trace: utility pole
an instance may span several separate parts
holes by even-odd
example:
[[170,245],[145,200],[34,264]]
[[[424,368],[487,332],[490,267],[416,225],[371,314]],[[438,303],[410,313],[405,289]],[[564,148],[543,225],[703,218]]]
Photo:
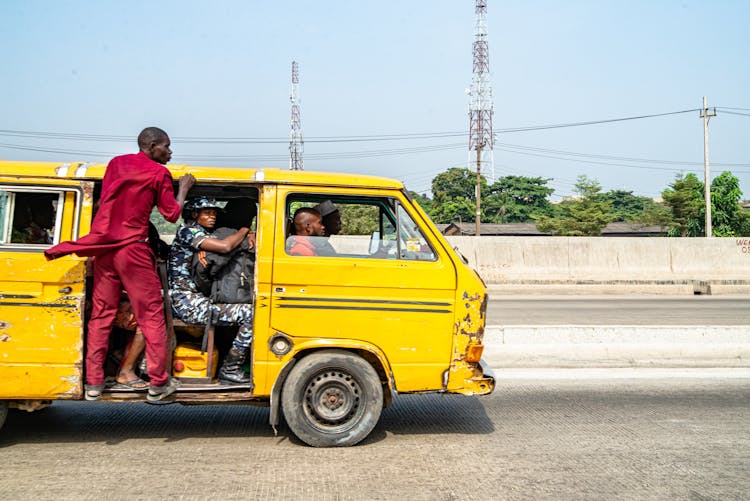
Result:
[[299,71],[298,63],[292,60],[292,87],[290,99],[291,103],[291,111],[290,150],[290,170],[303,170],[303,160],[302,155],[304,148],[304,144],[301,123],[301,109],[298,95]]
[[715,107],[711,113],[707,105],[707,97],[703,95],[703,102],[702,111],[700,116],[703,120],[704,138],[704,187],[705,209],[705,235],[708,239],[712,237],[711,195],[710,188],[711,184],[709,162],[709,153],[708,124],[710,118],[716,116]]
[[476,236],[480,236],[481,232],[481,158],[482,144],[480,143],[476,145],[476,177],[475,196],[476,202],[475,225],[475,232]]
[[469,92],[470,97],[469,114],[470,120],[469,143],[469,162],[471,162],[472,150],[476,150],[476,185],[475,189],[476,211],[475,217],[476,225],[476,235],[480,236],[481,210],[481,175],[483,155],[488,171],[490,182],[494,182],[493,130],[492,125],[493,110],[492,89],[489,68],[489,59],[486,21],[487,5],[487,0],[475,0],[475,32],[473,46],[473,71],[472,86]]

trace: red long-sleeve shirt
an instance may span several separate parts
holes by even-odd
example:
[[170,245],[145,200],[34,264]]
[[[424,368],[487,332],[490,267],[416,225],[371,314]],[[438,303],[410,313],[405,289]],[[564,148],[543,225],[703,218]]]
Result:
[[95,216],[90,233],[74,241],[63,242],[46,250],[44,255],[50,260],[72,253],[82,256],[97,256],[140,240],[146,240],[148,236],[148,224],[151,211],[155,205],[168,222],[174,222],[180,217],[181,207],[175,198],[171,174],[164,166],[148,158],[144,152],[114,157],[107,166],[102,183],[102,190],[99,208]]

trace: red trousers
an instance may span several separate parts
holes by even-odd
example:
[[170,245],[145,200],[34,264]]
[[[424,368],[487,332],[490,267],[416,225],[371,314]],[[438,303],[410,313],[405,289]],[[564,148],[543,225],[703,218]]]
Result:
[[122,288],[127,292],[137,321],[145,337],[148,372],[152,385],[160,386],[169,381],[166,366],[168,355],[167,340],[160,280],[156,271],[155,256],[146,242],[137,242],[96,257],[94,261],[94,278],[92,300],[92,313],[88,325],[86,364],[86,380],[89,385],[102,385],[104,378],[103,368],[107,353],[110,335],[118,309]]

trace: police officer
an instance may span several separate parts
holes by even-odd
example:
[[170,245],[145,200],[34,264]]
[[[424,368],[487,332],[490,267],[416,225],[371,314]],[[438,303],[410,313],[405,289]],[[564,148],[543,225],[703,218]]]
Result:
[[219,379],[230,382],[245,384],[252,382],[252,377],[244,372],[242,366],[251,345],[253,336],[252,324],[253,320],[253,304],[230,304],[212,303],[210,299],[200,292],[192,277],[191,268],[194,253],[201,250],[225,254],[230,252],[247,240],[250,248],[254,247],[254,236],[246,226],[240,227],[237,231],[222,239],[213,237],[212,233],[215,227],[217,215],[221,210],[214,199],[206,197],[198,197],[187,202],[184,214],[185,223],[179,227],[172,245],[169,258],[169,278],[173,307],[177,316],[184,321],[191,323],[207,323],[211,313],[211,322],[217,325],[239,325],[237,334],[219,372]]

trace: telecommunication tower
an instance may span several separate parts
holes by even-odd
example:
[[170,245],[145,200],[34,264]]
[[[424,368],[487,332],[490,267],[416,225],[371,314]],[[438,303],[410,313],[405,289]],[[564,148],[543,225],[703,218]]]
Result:
[[291,103],[291,119],[290,142],[289,151],[290,149],[290,170],[303,170],[303,157],[304,143],[301,125],[301,112],[298,93],[299,73],[299,67],[297,61],[292,61],[292,87],[290,99]]
[[477,180],[476,185],[476,235],[480,234],[481,199],[480,186],[481,173],[483,169],[488,173],[487,177],[490,183],[494,183],[494,153],[492,119],[494,114],[489,64],[489,51],[486,20],[487,8],[487,0],[475,0],[475,32],[473,46],[473,72],[472,85],[469,93],[470,97],[469,112],[470,123],[469,140],[469,159],[470,165],[475,152]]

